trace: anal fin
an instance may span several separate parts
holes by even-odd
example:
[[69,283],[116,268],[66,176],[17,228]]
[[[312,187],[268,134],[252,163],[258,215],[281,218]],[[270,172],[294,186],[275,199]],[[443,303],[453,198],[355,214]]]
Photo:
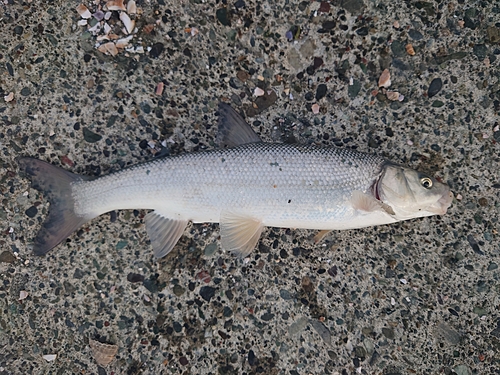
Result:
[[161,258],[167,255],[171,251],[182,235],[188,223],[188,220],[177,220],[166,217],[155,211],[146,214],[145,220],[146,230],[151,241],[154,252],[155,258]]
[[236,255],[243,258],[250,254],[255,247],[259,239],[264,227],[261,221],[250,216],[242,214],[238,214],[227,212],[222,212],[220,220],[220,224],[221,244],[224,249],[232,252]]

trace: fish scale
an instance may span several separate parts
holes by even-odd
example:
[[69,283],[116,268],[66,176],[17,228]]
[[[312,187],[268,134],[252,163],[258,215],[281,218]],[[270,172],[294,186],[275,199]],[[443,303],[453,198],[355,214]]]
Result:
[[72,186],[76,214],[83,216],[96,216],[109,211],[121,209],[154,209],[169,217],[202,222],[219,222],[222,211],[235,211],[260,218],[265,226],[290,226],[322,229],[327,221],[329,228],[335,228],[335,221],[344,222],[354,215],[354,210],[346,206],[352,191],[358,190],[364,193],[369,190],[379,176],[385,159],[349,149],[329,148],[284,144],[251,143],[234,148],[179,155],[146,163],[90,181],[75,181]]

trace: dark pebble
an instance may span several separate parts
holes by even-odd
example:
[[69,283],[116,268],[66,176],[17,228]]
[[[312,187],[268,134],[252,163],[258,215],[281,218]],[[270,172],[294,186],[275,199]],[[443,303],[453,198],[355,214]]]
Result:
[[396,57],[400,57],[405,56],[406,52],[405,44],[398,40],[395,40],[391,45],[391,50],[394,56]]
[[86,127],[84,127],[83,130],[83,134],[85,141],[89,142],[90,143],[95,143],[101,140],[102,138],[102,136],[93,132]]
[[240,9],[245,7],[246,5],[244,1],[242,0],[237,0],[234,4],[235,8]]
[[249,350],[248,355],[248,362],[250,366],[254,366],[258,365],[258,360],[253,350]]
[[143,282],[145,278],[143,275],[134,273],[129,273],[127,276],[127,281],[134,283],[141,282]]
[[393,130],[391,128],[387,127],[385,130],[387,136],[391,137],[394,136]]
[[233,313],[232,309],[230,308],[231,307],[225,306],[223,310],[223,316],[226,317],[231,317]]
[[480,250],[480,248],[476,240],[473,235],[469,235],[468,234],[467,239],[470,245],[475,253],[480,255],[484,255],[484,252]]
[[311,92],[307,92],[305,95],[305,100],[310,101],[312,101],[314,98],[314,94]]
[[181,365],[186,366],[189,362],[187,358],[183,356],[183,357],[180,358],[179,361]]
[[331,333],[329,329],[321,322],[316,320],[311,319],[309,322],[320,336],[321,336],[322,340],[329,345],[331,344]]
[[364,1],[362,0],[342,0],[339,5],[347,11],[354,15],[358,15],[364,7]]
[[357,80],[355,79],[352,85],[348,85],[348,94],[349,98],[353,99],[357,96],[361,89],[361,83]]
[[430,98],[436,95],[442,88],[442,82],[441,78],[437,78],[433,79],[429,87],[428,92],[428,97]]
[[265,313],[261,316],[261,319],[264,321],[269,321],[273,319],[274,318],[274,314],[267,312]]
[[31,92],[30,88],[26,87],[24,87],[21,91],[21,95],[24,96],[28,96],[32,93]]
[[492,262],[493,263],[490,263],[487,269],[489,271],[495,270],[498,269],[498,265],[496,263]]
[[32,218],[36,216],[38,211],[36,207],[35,206],[31,206],[30,208],[25,211],[25,213],[28,217]]
[[322,23],[322,29],[326,31],[329,31],[333,29],[336,25],[335,21],[331,20],[329,20]]
[[216,11],[216,16],[218,20],[222,25],[227,26],[231,26],[231,23],[229,18],[228,17],[228,13],[226,8],[221,8]]
[[365,36],[368,35],[369,30],[368,27],[362,27],[358,29],[357,28],[356,33],[361,36]]
[[265,110],[275,103],[277,99],[277,96],[274,90],[269,90],[269,95],[267,91],[265,91],[265,94],[257,98],[254,102],[254,103],[257,108],[253,106],[251,106],[247,109],[246,113],[248,117],[253,117]]
[[418,41],[423,39],[423,35],[419,31],[414,29],[410,29],[408,32],[408,36],[409,35],[411,39]]
[[382,328],[382,332],[385,337],[392,340],[395,336],[394,331],[392,328]]
[[20,35],[22,35],[24,30],[23,27],[18,25],[19,26],[15,26],[14,29],[15,34]]
[[328,274],[333,277],[336,277],[338,272],[338,269],[336,265],[334,265],[328,270]]
[[200,288],[200,295],[205,301],[210,302],[211,298],[214,297],[216,289],[212,287],[208,286],[204,286]]
[[152,46],[150,51],[149,53],[151,58],[158,58],[163,51],[164,49],[164,44],[160,42],[159,42],[157,43],[156,43]]
[[74,272],[73,278],[78,279],[82,279],[84,275],[84,273],[81,269],[77,268],[76,268]]
[[315,97],[317,101],[318,100],[319,100],[326,96],[327,90],[327,86],[324,84],[319,84],[317,88]]
[[313,67],[315,70],[322,66],[324,62],[322,58],[318,57],[314,57],[313,63]]
[[475,44],[473,48],[473,54],[481,61],[485,59],[488,51],[488,48],[483,44]]
[[3,263],[12,263],[16,261],[16,257],[9,251],[5,250],[0,255],[0,262]]

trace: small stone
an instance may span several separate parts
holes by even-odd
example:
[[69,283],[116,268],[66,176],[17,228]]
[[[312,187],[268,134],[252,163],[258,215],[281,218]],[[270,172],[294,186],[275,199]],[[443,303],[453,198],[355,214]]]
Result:
[[452,370],[454,371],[456,375],[471,375],[472,373],[471,369],[466,365],[462,364],[457,366]]
[[354,15],[358,15],[362,10],[365,6],[364,1],[362,0],[342,0],[339,5],[347,11]]
[[289,335],[294,335],[304,330],[308,322],[308,320],[306,317],[302,317],[297,320],[297,321],[293,323],[289,326],[288,331]]
[[322,23],[322,30],[325,31],[329,31],[335,28],[336,24],[336,22],[332,20],[329,20]]
[[282,289],[280,291],[280,297],[285,300],[289,300],[292,299],[292,295],[291,294],[288,290]]
[[391,340],[393,340],[395,336],[394,330],[391,328],[382,328],[382,332],[385,337]]
[[186,289],[182,288],[179,284],[175,284],[177,285],[174,285],[173,290],[174,294],[179,297],[180,296],[183,294],[184,294],[185,290]]
[[164,44],[160,42],[153,44],[149,52],[151,58],[157,58],[160,56],[164,49]]
[[210,286],[204,286],[200,288],[200,295],[205,301],[210,302],[211,298],[214,297],[216,289]]
[[212,256],[217,250],[217,244],[215,243],[211,243],[205,247],[204,254],[206,256]]
[[0,255],[0,262],[3,263],[12,263],[16,261],[16,257],[9,251],[5,250]]
[[490,263],[487,269],[488,271],[492,271],[498,269],[498,265],[494,262]]
[[31,93],[31,91],[29,87],[24,87],[21,91],[21,95],[24,96],[29,96]]
[[91,143],[95,143],[101,140],[102,138],[102,136],[98,134],[93,132],[86,127],[84,127],[83,130],[83,135],[86,142]]
[[414,40],[418,41],[423,39],[423,36],[421,32],[415,29],[410,29],[408,32],[409,37]]
[[28,217],[32,218],[36,216],[38,211],[36,207],[34,206],[32,206],[26,210],[25,213]]
[[22,35],[24,30],[22,26],[18,25],[14,27],[14,33],[18,35]]
[[361,84],[358,80],[354,79],[352,85],[348,85],[348,94],[349,98],[353,99],[357,96],[361,89]]
[[331,343],[331,333],[329,329],[321,322],[316,320],[311,319],[309,322],[320,336],[323,340],[326,343],[330,345]]
[[134,283],[141,282],[143,282],[145,278],[143,275],[135,273],[129,273],[127,276],[127,281]]
[[485,59],[488,51],[488,48],[483,44],[475,44],[473,48],[473,54],[481,61]]
[[432,80],[428,90],[428,97],[430,98],[436,95],[442,88],[443,83],[442,82],[441,78],[436,78]]
[[227,26],[231,26],[231,24],[230,20],[228,16],[227,8],[221,8],[216,11],[216,16],[218,20],[222,25]]
[[327,86],[324,84],[319,84],[316,90],[316,94],[315,96],[316,100],[319,100],[326,96],[327,92]]

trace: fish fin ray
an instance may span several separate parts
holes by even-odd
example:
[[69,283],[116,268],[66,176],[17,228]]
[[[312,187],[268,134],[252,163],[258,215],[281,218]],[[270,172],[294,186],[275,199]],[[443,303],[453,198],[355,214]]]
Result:
[[316,244],[323,240],[331,231],[332,230],[320,230],[314,237],[314,243]]
[[220,102],[218,109],[219,114],[218,125],[218,129],[217,142],[220,147],[231,147],[251,143],[261,142],[260,137],[256,134],[248,123],[244,120],[242,116],[233,109],[230,105]]
[[247,215],[237,214],[230,212],[222,212],[220,220],[220,224],[221,244],[223,249],[230,251],[239,257],[243,258],[249,255],[255,247],[261,235],[264,226],[261,221]]
[[356,190],[352,192],[351,201],[353,208],[366,212],[383,211],[390,215],[395,215],[395,213],[391,206],[378,200],[371,196],[360,191]]
[[89,220],[93,219],[96,215],[79,216],[74,213],[74,201],[72,196],[71,185],[74,182],[80,180],[90,180],[91,178],[74,174],[63,169],[40,160],[26,157],[22,157],[17,160],[21,172],[31,180],[31,186],[35,189],[41,192],[50,204],[48,215],[43,223],[41,228],[35,237],[33,250],[36,255],[43,255],[59,244]]
[[173,248],[183,234],[188,223],[188,220],[177,220],[166,217],[156,211],[154,211],[147,214],[145,218],[146,231],[150,239],[155,258],[161,258],[167,255]]

